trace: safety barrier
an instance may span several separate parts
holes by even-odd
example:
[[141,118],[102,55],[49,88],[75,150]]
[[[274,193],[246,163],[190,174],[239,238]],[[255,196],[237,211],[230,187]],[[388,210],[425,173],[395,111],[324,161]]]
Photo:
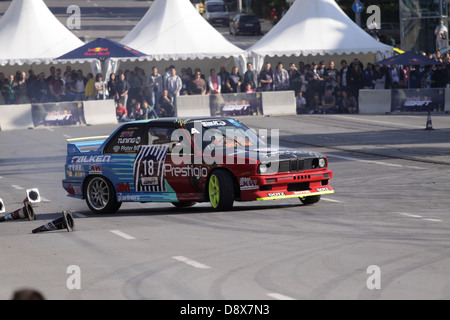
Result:
[[294,91],[274,91],[270,92],[246,93],[213,95],[189,95],[177,97],[177,117],[183,117],[210,116],[221,116],[260,115],[289,115],[296,114],[295,99]]
[[0,131],[15,130],[33,128],[41,126],[85,125],[116,124],[117,122],[115,110],[115,105],[113,100],[94,100],[90,101],[84,101],[49,103],[39,103],[16,105],[0,105]]
[[427,112],[428,110],[436,112],[450,112],[450,89],[429,88],[427,89],[402,89],[398,90],[394,89],[364,90],[359,90],[359,114],[381,114],[401,112]]
[[381,90],[370,89],[366,90],[359,90],[359,114],[385,114],[391,111],[391,90]]
[[19,129],[26,129],[34,126],[32,118],[31,109],[31,105],[27,104],[23,104],[21,105],[0,105],[0,131],[12,130]]
[[83,101],[84,117],[85,123],[89,125],[112,124],[116,124],[117,122],[114,100],[92,100],[90,101]]

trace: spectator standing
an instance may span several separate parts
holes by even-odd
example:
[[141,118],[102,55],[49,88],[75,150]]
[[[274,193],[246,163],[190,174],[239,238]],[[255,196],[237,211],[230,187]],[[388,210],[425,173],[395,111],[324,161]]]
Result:
[[290,89],[294,91],[297,96],[300,91],[301,87],[301,75],[295,64],[296,63],[290,63],[290,66],[288,72],[289,79],[290,85]]
[[108,98],[111,99],[115,99],[116,95],[116,77],[115,73],[111,73],[108,81],[107,86]]
[[220,77],[221,81],[221,93],[229,93],[227,83],[229,79],[229,74],[226,70],[224,66],[221,66],[218,75]]
[[335,90],[338,86],[338,76],[339,72],[335,67],[335,63],[333,60],[329,61],[328,66],[325,70],[324,75],[325,85],[328,89],[328,87],[332,87],[334,93],[335,91]]
[[170,76],[166,79],[165,88],[168,92],[168,96],[173,106],[176,104],[176,97],[180,95],[180,91],[182,88],[182,81],[180,77],[176,74],[176,70],[173,66],[170,70]]
[[16,95],[16,90],[18,86],[18,84],[13,74],[10,74],[8,78],[4,83],[2,92],[3,91],[5,99],[5,103],[8,104],[17,104]]
[[348,65],[346,60],[342,60],[341,63],[341,68],[339,72],[338,79],[338,85],[343,89],[347,88],[348,86]]
[[17,103],[20,104],[25,104],[29,103],[28,94],[28,89],[26,79],[26,72],[23,71],[19,73],[19,77],[17,82],[16,95]]
[[87,80],[85,88],[85,96],[86,100],[94,100],[96,96],[95,85],[95,81],[94,77],[92,73],[88,73],[87,78]]
[[99,72],[96,76],[95,83],[94,82],[95,93],[96,91],[95,98],[97,100],[102,100],[106,99],[107,93],[106,84],[104,80],[103,79],[103,75],[100,73]]
[[237,67],[233,67],[227,83],[228,88],[230,93],[237,93],[241,92],[242,78],[239,73],[239,69]]
[[195,78],[191,81],[190,90],[189,90],[191,95],[205,95],[206,93],[206,84],[205,80],[201,77],[202,75],[200,71],[196,71],[195,74]]
[[41,72],[38,76],[37,85],[36,83],[37,91],[36,102],[43,103],[49,102],[48,101],[49,97],[49,86],[47,81],[46,81],[44,72]]
[[64,84],[60,77],[60,76],[57,72],[51,79],[49,82],[50,99],[48,100],[51,102],[58,102],[62,101],[62,96],[64,88]]
[[355,98],[357,102],[358,100],[359,94],[359,90],[363,88],[364,82],[363,72],[359,63],[357,63],[352,65],[352,69],[349,71],[348,84],[349,87],[352,92],[352,93]]
[[125,78],[125,74],[123,73],[119,73],[119,78],[116,83],[116,102],[119,103],[119,102],[123,104],[123,106],[126,106],[128,101],[128,92],[130,88],[128,82]]
[[273,82],[274,76],[273,72],[271,68],[271,64],[266,62],[265,67],[260,73],[260,77],[261,89],[263,91],[269,91],[273,90]]
[[376,64],[375,67],[375,69],[373,77],[374,89],[385,89],[386,85],[386,73],[384,69],[380,65]]
[[76,95],[75,100],[78,101],[83,101],[85,98],[85,89],[87,81],[87,79],[83,76],[83,72],[80,68],[77,72],[77,78],[75,82],[75,87]]
[[436,38],[436,50],[439,51],[443,48],[447,46],[448,42],[448,30],[444,23],[445,22],[441,20],[439,24],[435,29],[434,31]]
[[220,94],[221,92],[221,80],[220,76],[216,75],[215,70],[214,68],[210,69],[210,75],[208,79],[208,83],[209,91],[210,94]]
[[152,107],[155,107],[157,103],[163,89],[163,80],[161,74],[160,75],[156,66],[154,66],[151,73],[148,77],[146,83],[147,93],[147,97],[149,102]]
[[289,75],[286,69],[284,69],[282,62],[278,62],[276,69],[274,73],[274,81],[273,79],[274,89],[277,91],[289,90]]
[[247,63],[247,69],[245,73],[244,72],[243,82],[245,86],[248,83],[250,83],[252,89],[255,90],[258,88],[258,78],[257,73],[253,68],[253,66],[251,62]]
[[277,12],[275,8],[273,8],[270,14],[270,19],[273,27],[278,21],[278,16]]
[[364,84],[364,89],[372,89],[373,87],[373,81],[374,71],[371,63],[367,63],[366,70],[365,68],[363,72]]
[[74,101],[77,95],[76,86],[76,80],[72,78],[72,76],[71,72],[66,72],[65,81],[66,79],[63,94],[64,98],[63,96],[64,101]]

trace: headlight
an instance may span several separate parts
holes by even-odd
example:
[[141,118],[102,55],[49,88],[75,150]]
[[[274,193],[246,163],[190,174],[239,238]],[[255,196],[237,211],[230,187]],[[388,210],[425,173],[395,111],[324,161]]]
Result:
[[324,158],[320,158],[319,160],[319,164],[318,162],[320,168],[322,168],[326,167],[326,160]]
[[271,165],[271,163],[269,162],[267,163],[260,163],[259,168],[258,166],[258,171],[261,175],[262,174],[266,173],[269,169]]

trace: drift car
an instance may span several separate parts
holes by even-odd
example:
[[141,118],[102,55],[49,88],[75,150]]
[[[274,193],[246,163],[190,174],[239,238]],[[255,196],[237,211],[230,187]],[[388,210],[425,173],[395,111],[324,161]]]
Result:
[[333,172],[328,169],[327,157],[317,153],[290,149],[274,148],[275,137],[261,137],[237,120],[225,117],[217,118],[173,119],[167,118],[129,122],[122,125],[108,137],[96,137],[76,139],[68,139],[65,179],[61,182],[69,197],[85,199],[88,206],[94,213],[109,213],[116,212],[123,202],[169,202],[178,207],[191,206],[198,202],[210,202],[213,208],[220,211],[232,209],[234,201],[252,201],[294,198],[299,198],[303,204],[312,204],[318,202],[322,194],[329,194],[335,192],[329,184]]

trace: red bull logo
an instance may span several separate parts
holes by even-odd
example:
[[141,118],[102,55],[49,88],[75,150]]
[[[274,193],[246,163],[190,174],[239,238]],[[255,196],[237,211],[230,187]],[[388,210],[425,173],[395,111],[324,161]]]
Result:
[[105,56],[110,55],[110,52],[108,48],[97,47],[95,48],[88,48],[88,51],[83,55],[88,56]]

